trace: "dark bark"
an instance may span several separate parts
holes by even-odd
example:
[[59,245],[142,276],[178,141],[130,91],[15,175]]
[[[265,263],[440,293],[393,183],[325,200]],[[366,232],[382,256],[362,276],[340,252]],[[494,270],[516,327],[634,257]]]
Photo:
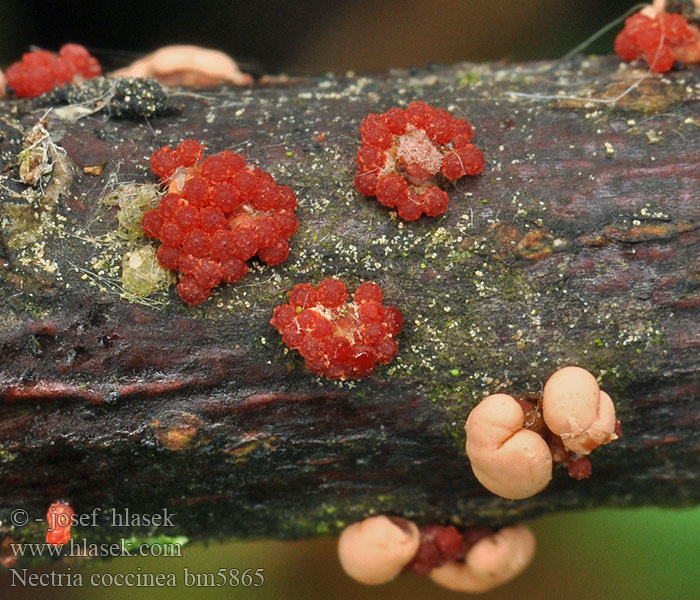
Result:
[[[6,101],[0,109],[3,186],[3,264],[0,273],[0,518],[6,527],[13,507],[40,518],[54,499],[67,498],[78,513],[127,507],[140,514],[170,508],[177,526],[166,534],[289,537],[327,533],[372,512],[401,514],[423,523],[502,524],[549,511],[595,506],[688,505],[700,501],[700,91],[698,68],[649,77],[617,102],[586,104],[581,98],[613,99],[645,73],[620,69],[613,56],[561,64],[464,65],[358,78],[327,77],[296,81],[288,85],[171,96],[180,114],[138,121],[115,120],[98,113],[71,123],[49,115],[48,131],[71,158],[72,182],[57,176],[29,211],[15,163],[23,136],[45,111],[34,103]],[[97,202],[110,181],[154,181],[146,160],[154,148],[186,137],[201,138],[212,152],[232,147],[298,192],[300,229],[293,239],[291,259],[280,267],[258,269],[238,284],[220,287],[203,306],[187,308],[172,289],[155,295],[154,306],[126,302],[113,281],[126,245],[103,235],[116,229],[115,212]],[[537,394],[548,375],[567,363],[594,371],[614,400],[625,432],[620,440],[594,452],[592,478],[578,483],[559,469],[548,489],[532,499],[511,503],[487,492],[474,479],[464,453],[463,420],[480,397],[496,391]],[[456,183],[445,216],[402,224],[375,201],[359,197],[352,185],[359,122],[365,114],[415,99],[434,102],[475,123],[475,141],[489,161],[483,175]],[[287,353],[268,319],[295,282],[317,282],[329,275],[339,275],[351,286],[374,279],[406,317],[397,360],[367,380],[336,384],[308,374],[296,353]],[[116,529],[103,526],[85,533],[90,542],[147,532],[142,528]],[[41,540],[44,524],[11,530],[14,540]],[[83,172],[83,167],[105,164],[101,176]]]

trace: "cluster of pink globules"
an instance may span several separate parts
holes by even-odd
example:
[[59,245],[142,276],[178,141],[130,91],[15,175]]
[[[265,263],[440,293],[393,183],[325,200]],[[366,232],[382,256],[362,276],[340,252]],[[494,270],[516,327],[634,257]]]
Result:
[[282,335],[283,342],[290,348],[298,350],[303,357],[309,370],[330,379],[356,379],[366,377],[374,373],[377,363],[388,364],[397,354],[398,346],[394,338],[402,329],[403,317],[396,307],[382,305],[382,290],[373,282],[365,282],[356,289],[351,302],[347,302],[348,293],[345,285],[338,279],[330,278],[323,281],[316,287],[309,284],[299,284],[291,291],[289,303],[276,307],[271,323]]
[[356,159],[359,170],[354,180],[356,190],[367,196],[375,196],[382,205],[397,209],[399,216],[408,221],[416,220],[422,215],[437,216],[445,212],[448,205],[448,194],[440,187],[447,181],[454,181],[466,175],[475,175],[484,171],[484,156],[471,142],[473,131],[472,125],[466,119],[455,119],[447,110],[437,109],[421,101],[414,101],[406,109],[392,108],[381,114],[369,114],[361,124],[362,147],[358,150]]

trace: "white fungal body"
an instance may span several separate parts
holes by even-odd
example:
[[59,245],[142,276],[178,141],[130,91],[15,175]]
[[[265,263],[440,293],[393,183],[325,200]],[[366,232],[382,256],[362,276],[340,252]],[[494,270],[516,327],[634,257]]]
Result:
[[375,516],[350,525],[343,530],[338,541],[338,553],[341,566],[349,576],[362,583],[370,585],[382,584],[393,580],[411,560],[418,550],[421,535],[416,525],[406,519],[383,516]]
[[543,392],[542,403],[543,417],[548,428],[562,439],[564,446],[569,450],[579,454],[586,455],[599,446],[617,439],[615,432],[616,419],[614,406],[611,399],[606,393],[601,391],[593,375],[580,367],[566,367],[554,373],[546,383]]
[[496,394],[487,397],[471,411],[466,423],[466,450],[474,474],[481,484],[495,494],[510,499],[522,499],[535,495],[547,486],[552,476],[552,457],[548,445],[539,434],[523,428],[525,416],[521,407],[512,397],[505,394]]
[[533,533],[525,526],[519,525],[502,529],[494,535],[482,539],[473,546],[466,555],[464,562],[452,561],[432,570],[429,577],[438,584],[451,590],[474,593],[484,592],[506,583],[524,571],[534,556],[536,544]]

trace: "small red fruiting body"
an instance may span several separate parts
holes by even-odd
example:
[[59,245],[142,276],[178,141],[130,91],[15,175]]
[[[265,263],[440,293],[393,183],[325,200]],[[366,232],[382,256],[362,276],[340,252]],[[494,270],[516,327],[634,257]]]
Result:
[[448,111],[435,108],[421,101],[414,101],[405,109],[393,108],[381,114],[369,114],[361,123],[362,146],[358,151],[356,159],[359,170],[354,180],[356,190],[367,196],[375,196],[382,205],[397,209],[399,215],[406,221],[417,220],[422,214],[437,216],[445,212],[448,205],[448,194],[438,187],[447,180],[453,181],[467,175],[475,175],[484,171],[484,154],[470,143],[473,133],[472,125],[464,119],[454,119]]
[[697,26],[689,24],[681,14],[662,13],[653,18],[641,13],[637,13],[626,20],[624,29],[616,37],[614,46],[617,54],[625,61],[631,61],[642,57],[649,65],[651,69],[657,72],[666,72],[672,68],[676,60],[686,64],[690,64],[700,62],[700,30]]
[[591,476],[592,470],[592,465],[588,456],[580,456],[570,461],[566,464],[569,476],[577,480],[587,479]]
[[289,254],[288,239],[296,232],[298,224],[294,211],[298,203],[292,188],[277,185],[270,174],[245,163],[242,156],[227,150],[204,159],[202,145],[194,140],[183,140],[177,148],[163,147],[156,150],[150,160],[152,171],[164,182],[169,182],[169,193],[162,198],[157,209],[146,212],[142,220],[142,228],[147,235],[162,242],[156,255],[163,268],[180,271],[181,275],[177,288],[181,299],[189,305],[199,304],[208,298],[212,289],[222,282],[231,283],[239,280],[249,271],[245,261],[257,255],[261,261],[274,266],[285,261]]
[[74,511],[68,503],[59,501],[52,503],[47,512],[48,530],[46,536],[46,543],[53,545],[61,545],[67,543],[71,537],[71,532],[72,518],[74,515]]
[[444,527],[437,525],[430,525],[420,529],[420,543],[418,551],[405,569],[419,575],[428,575],[433,569],[453,560],[463,559],[467,550],[467,544],[461,533],[453,526]]
[[11,65],[5,73],[7,85],[12,89],[16,97],[35,97],[52,89],[80,79],[90,79],[101,75],[102,71],[98,62],[83,46],[76,44],[66,44],[61,49],[58,55],[44,50],[38,50],[24,54],[22,60]]
[[371,282],[365,282],[356,289],[353,302],[346,302],[348,293],[345,285],[339,279],[331,278],[323,281],[316,288],[309,284],[298,284],[290,293],[290,303],[277,306],[270,322],[282,335],[283,342],[290,348],[298,350],[305,360],[307,368],[314,373],[333,379],[357,379],[367,377],[373,373],[377,363],[388,364],[397,354],[398,346],[394,338],[401,332],[403,317],[395,306],[382,306],[382,288]]

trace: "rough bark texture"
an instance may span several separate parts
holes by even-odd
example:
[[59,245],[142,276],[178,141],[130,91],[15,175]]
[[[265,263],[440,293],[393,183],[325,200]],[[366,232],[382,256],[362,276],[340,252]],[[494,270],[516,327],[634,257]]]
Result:
[[[11,510],[21,507],[38,519],[55,498],[68,499],[78,513],[128,507],[139,514],[171,509],[177,527],[156,534],[293,537],[329,533],[372,512],[401,514],[423,523],[502,524],[550,511],[596,506],[689,505],[700,501],[700,76],[697,68],[648,77],[616,102],[611,101],[646,74],[606,57],[561,64],[461,65],[366,77],[322,77],[273,86],[171,96],[179,113],[149,120],[117,120],[99,112],[70,123],[49,113],[47,131],[68,155],[45,188],[27,191],[17,180],[17,158],[24,135],[46,111],[35,102],[4,102],[1,107],[3,264],[0,273],[0,521],[15,541],[41,541],[45,524],[8,529]],[[147,161],[154,148],[186,137],[202,139],[213,152],[232,147],[298,192],[300,229],[293,239],[291,259],[276,269],[260,266],[238,284],[219,287],[207,303],[189,309],[172,289],[155,294],[146,305],[119,298],[120,256],[134,245],[115,238],[115,211],[98,201],[119,182],[155,182]],[[512,503],[486,492],[473,477],[464,453],[463,423],[471,407],[488,392],[535,393],[556,368],[573,363],[593,371],[614,400],[625,432],[620,440],[593,453],[593,478],[579,483],[558,469],[550,486],[535,498]],[[488,160],[484,175],[456,182],[445,216],[405,224],[376,202],[359,196],[353,188],[359,122],[366,114],[416,99],[434,102],[475,123],[475,141]],[[341,276],[351,287],[370,278],[405,315],[398,359],[365,381],[342,383],[323,381],[306,372],[297,353],[287,353],[268,319],[296,282],[317,282],[329,275]],[[79,532],[92,542],[154,532],[145,528],[116,529],[103,525]],[[105,165],[100,176],[83,171],[93,165]]]

